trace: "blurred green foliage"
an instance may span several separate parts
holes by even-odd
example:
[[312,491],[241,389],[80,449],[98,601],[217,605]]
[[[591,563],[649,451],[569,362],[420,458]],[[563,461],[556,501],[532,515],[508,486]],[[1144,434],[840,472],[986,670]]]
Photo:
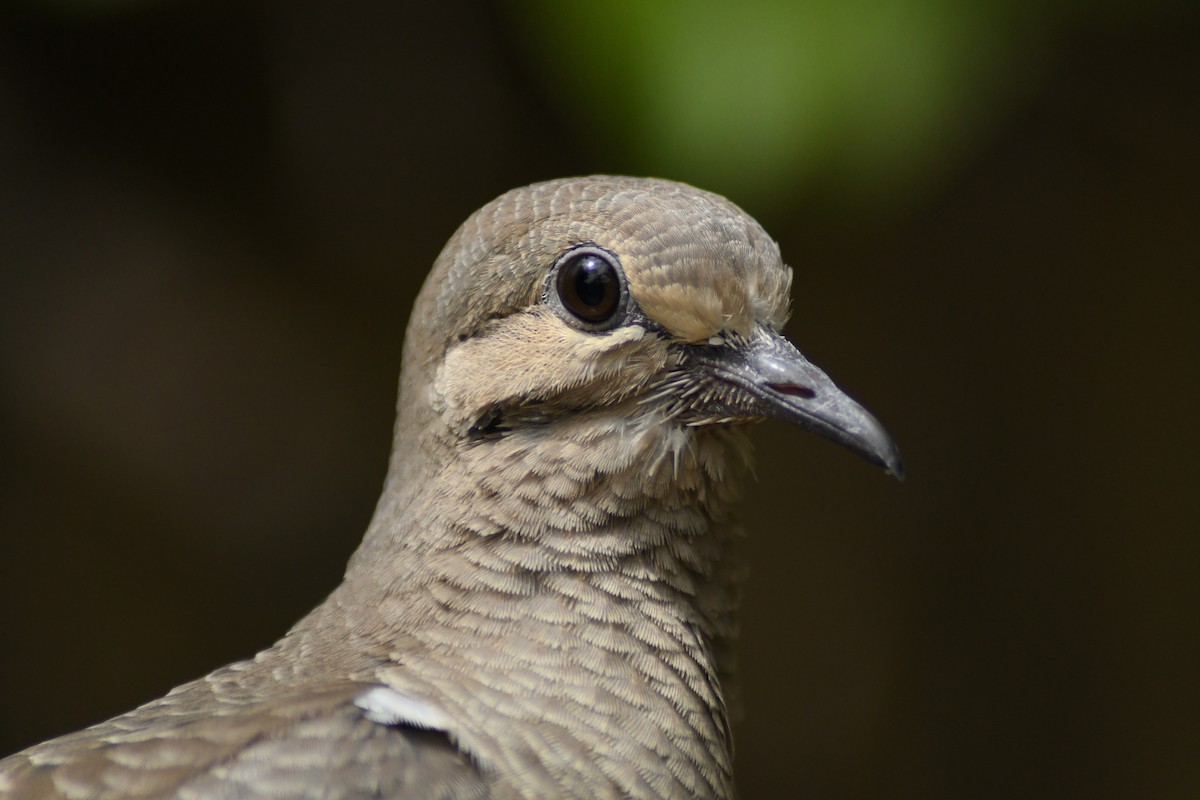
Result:
[[530,36],[528,51],[549,90],[581,137],[607,155],[617,169],[673,177],[763,204],[816,187],[846,202],[872,204],[913,197],[924,185],[934,184],[1031,89],[1055,29],[1067,20],[1149,10],[1163,3],[1088,4],[1059,0],[1000,2],[993,0],[754,0],[744,3],[624,0],[569,2],[527,0],[511,7],[518,27]]

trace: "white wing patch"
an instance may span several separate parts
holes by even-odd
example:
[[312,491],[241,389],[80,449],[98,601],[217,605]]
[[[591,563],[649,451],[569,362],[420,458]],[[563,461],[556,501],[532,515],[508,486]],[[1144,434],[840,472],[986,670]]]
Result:
[[354,701],[355,705],[364,711],[366,717],[375,723],[392,726],[397,725],[407,725],[428,730],[448,731],[450,721],[445,713],[422,700],[412,697],[386,686],[376,686],[365,691],[356,697]]

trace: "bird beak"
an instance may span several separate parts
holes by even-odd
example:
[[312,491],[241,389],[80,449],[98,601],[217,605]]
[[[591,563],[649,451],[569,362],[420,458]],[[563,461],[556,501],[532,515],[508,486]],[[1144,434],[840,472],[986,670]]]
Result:
[[798,425],[845,447],[884,469],[898,479],[903,480],[903,463],[897,446],[882,426],[870,413],[840,390],[826,374],[810,362],[782,334],[761,328],[751,340],[696,347],[691,353],[694,364],[720,383],[735,390],[721,392],[720,411],[731,416],[767,417]]

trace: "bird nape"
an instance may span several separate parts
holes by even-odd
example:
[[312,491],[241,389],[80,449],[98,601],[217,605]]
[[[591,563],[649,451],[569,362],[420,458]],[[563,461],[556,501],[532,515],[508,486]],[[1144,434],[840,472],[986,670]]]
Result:
[[405,342],[393,452],[377,510],[339,588],[274,645],[121,716],[0,760],[0,791],[9,797],[103,797],[720,798],[734,796],[729,707],[736,687],[731,669],[739,566],[732,546],[741,532],[732,510],[748,463],[747,424],[767,418],[798,424],[849,448],[899,477],[900,454],[881,426],[782,336],[792,276],[775,243],[755,221],[722,197],[664,180],[598,176],[547,182],[511,191],[475,212],[449,239],[415,303]]

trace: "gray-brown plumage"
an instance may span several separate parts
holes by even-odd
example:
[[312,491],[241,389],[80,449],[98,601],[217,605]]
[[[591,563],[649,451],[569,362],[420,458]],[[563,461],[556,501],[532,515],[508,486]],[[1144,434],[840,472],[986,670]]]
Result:
[[883,430],[781,337],[792,274],[760,226],[723,198],[665,180],[593,177],[549,182],[509,192],[476,213],[449,240],[416,302],[406,339],[393,456],[375,516],[338,589],[274,646],[108,722],[31,748],[0,762],[0,791],[7,797],[93,797],[722,798],[734,796],[729,707],[738,569],[728,550],[740,532],[731,512],[748,458],[745,423],[770,416],[813,428],[899,475],[899,456]]

